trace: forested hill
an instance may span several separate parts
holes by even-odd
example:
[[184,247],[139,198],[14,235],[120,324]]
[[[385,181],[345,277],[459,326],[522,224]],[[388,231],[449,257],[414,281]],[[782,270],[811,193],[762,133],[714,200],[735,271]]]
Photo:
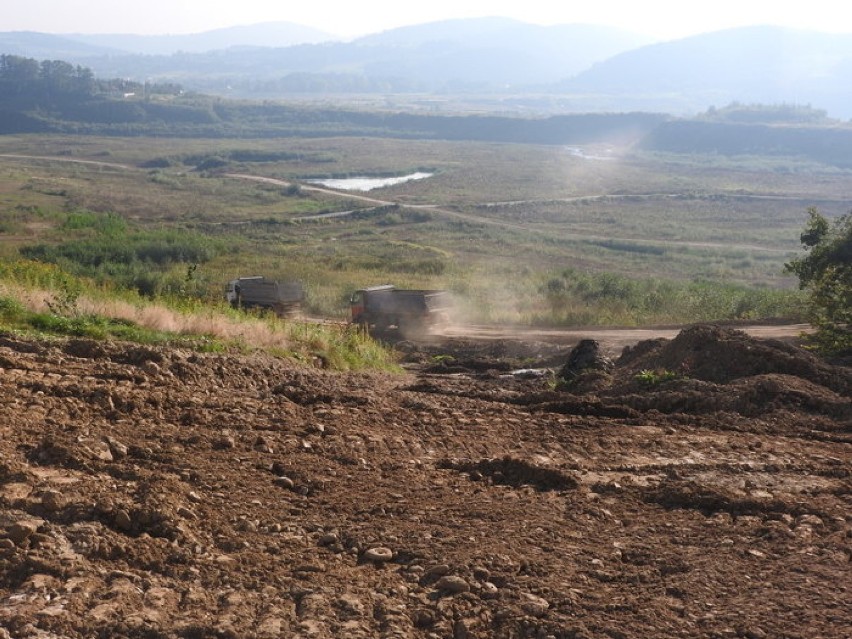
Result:
[[384,111],[369,112],[352,108],[323,108],[267,102],[240,101],[183,92],[178,85],[154,85],[115,80],[97,80],[89,69],[59,61],[39,61],[4,54],[0,59],[0,134],[40,132],[82,133],[87,134],[216,137],[271,137],[337,135],[361,135],[432,139],[477,140],[550,144],[575,144],[640,135],[650,130],[667,117],[659,114],[592,114],[534,119],[497,116],[440,116]]
[[285,137],[342,135],[572,145],[632,141],[636,147],[650,151],[688,154],[793,156],[838,167],[852,168],[852,127],[828,119],[823,111],[785,106],[754,108],[733,105],[690,120],[652,113],[598,113],[529,118],[494,115],[439,115],[333,107],[316,107],[271,102],[240,101],[183,92],[179,86],[98,79],[89,69],[60,61],[42,61],[5,55],[0,56],[0,134],[45,132],[129,136],[215,137]]

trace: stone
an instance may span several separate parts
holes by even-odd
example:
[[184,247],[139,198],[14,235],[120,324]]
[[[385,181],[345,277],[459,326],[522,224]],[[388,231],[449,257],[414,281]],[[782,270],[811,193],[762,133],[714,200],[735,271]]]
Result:
[[112,455],[116,459],[122,459],[128,456],[129,449],[126,445],[114,438],[107,436],[106,441]]
[[496,585],[491,582],[486,581],[482,585],[480,592],[480,597],[487,600],[499,598],[499,590]]
[[223,450],[232,449],[236,447],[236,442],[235,438],[231,435],[227,434],[223,434],[216,439],[213,443],[213,448]]
[[46,511],[51,512],[55,512],[62,509],[65,501],[63,495],[59,491],[51,490],[47,490],[42,494],[41,499],[42,504]]
[[38,522],[30,520],[21,520],[11,525],[7,531],[7,536],[15,545],[20,545],[36,532],[39,526]]
[[120,509],[115,513],[114,520],[114,525],[119,529],[124,531],[128,531],[132,529],[133,524],[132,520],[128,512],[124,509]]
[[458,576],[452,575],[445,575],[438,580],[435,584],[435,589],[446,591],[453,594],[457,594],[469,592],[470,586],[466,580]]
[[546,599],[530,593],[523,593],[522,598],[521,608],[528,614],[535,617],[542,617],[546,615],[549,609],[550,605]]
[[363,555],[364,559],[379,563],[389,562],[393,557],[393,551],[386,547],[374,547],[366,550]]
[[295,488],[295,482],[291,478],[284,476],[274,478],[273,483],[277,486],[291,490]]
[[330,546],[334,544],[338,543],[339,539],[335,533],[324,533],[318,540],[318,546]]
[[450,566],[446,564],[439,564],[433,566],[429,568],[424,572],[423,576],[427,578],[432,577],[438,577],[446,575],[450,572]]

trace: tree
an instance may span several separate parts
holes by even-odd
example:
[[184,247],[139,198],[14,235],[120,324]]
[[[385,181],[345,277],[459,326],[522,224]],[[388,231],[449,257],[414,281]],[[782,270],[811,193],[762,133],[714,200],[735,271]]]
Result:
[[818,212],[814,206],[808,209],[809,219],[800,238],[807,254],[784,265],[787,271],[798,276],[800,287],[809,292],[809,311],[812,323],[817,330],[814,339],[815,346],[823,352],[832,353],[852,349],[852,211],[831,222]]

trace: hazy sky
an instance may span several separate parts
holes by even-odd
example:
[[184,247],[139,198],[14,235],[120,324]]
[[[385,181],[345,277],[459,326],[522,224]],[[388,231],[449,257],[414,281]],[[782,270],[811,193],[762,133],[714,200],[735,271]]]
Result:
[[404,0],[98,0],[4,0],[0,20],[0,31],[28,30],[55,33],[191,33],[224,27],[270,21],[288,21],[315,27],[339,36],[349,37],[377,32],[396,27],[451,18],[502,16],[542,25],[581,23],[610,25],[666,39],[750,24],[769,24],[852,34],[852,11],[838,0],[789,1],[785,0],[714,0],[710,2],[689,2],[682,0],[430,0],[411,2]]

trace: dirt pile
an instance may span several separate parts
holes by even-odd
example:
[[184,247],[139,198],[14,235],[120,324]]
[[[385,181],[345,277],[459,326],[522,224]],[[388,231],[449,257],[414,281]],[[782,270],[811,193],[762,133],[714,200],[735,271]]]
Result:
[[699,416],[705,420],[711,416],[731,429],[746,428],[753,431],[755,424],[743,420],[758,417],[765,432],[784,433],[792,425],[800,427],[799,421],[785,418],[787,412],[810,414],[812,418],[807,427],[813,433],[825,431],[823,435],[852,432],[852,369],[828,364],[805,350],[781,341],[756,339],[738,330],[713,326],[696,326],[682,331],[673,339],[657,339],[641,342],[625,350],[612,369],[603,373],[596,366],[559,380],[559,392],[532,393],[519,397],[517,401],[544,410],[573,414],[618,417],[634,417],[651,412]]
[[739,330],[710,325],[700,325],[683,330],[672,340],[655,340],[643,342],[632,348],[627,348],[618,361],[620,370],[628,374],[646,370],[656,371],[661,370],[673,371],[682,376],[704,381],[723,384],[747,377],[774,374],[796,377],[845,395],[852,393],[852,370],[845,367],[829,365],[808,351],[779,340],[758,340]]
[[[524,379],[499,371],[440,374],[421,370],[400,376],[328,373],[264,356],[208,354],[83,340],[47,342],[4,336],[0,344],[0,638],[216,639],[298,637],[474,638],[852,637],[848,577],[852,552],[852,464],[843,371],[825,369],[812,358],[710,330],[702,341],[697,332],[680,340],[636,346],[613,368],[609,385],[600,394],[554,391],[548,379]],[[675,369],[691,354],[690,376],[652,382],[636,380],[641,370]],[[760,361],[777,352],[796,361],[783,370],[757,367]],[[454,351],[450,343],[434,346],[443,354],[475,362],[475,349]],[[735,359],[730,368],[750,374],[720,373],[723,358]]]

